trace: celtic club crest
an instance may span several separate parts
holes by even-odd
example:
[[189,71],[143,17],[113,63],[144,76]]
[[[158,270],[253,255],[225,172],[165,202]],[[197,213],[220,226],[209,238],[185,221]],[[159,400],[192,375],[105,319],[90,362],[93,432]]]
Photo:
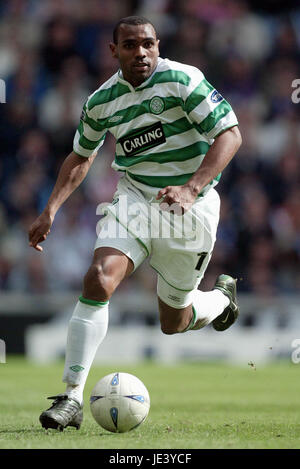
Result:
[[164,110],[164,106],[165,108],[164,102],[162,98],[158,96],[156,96],[152,98],[150,102],[150,111],[154,114],[161,114]]

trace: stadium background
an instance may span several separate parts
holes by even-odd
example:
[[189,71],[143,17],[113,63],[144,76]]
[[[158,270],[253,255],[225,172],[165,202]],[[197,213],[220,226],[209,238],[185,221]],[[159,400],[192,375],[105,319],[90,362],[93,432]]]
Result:
[[[96,214],[97,204],[111,200],[119,175],[110,168],[114,153],[114,140],[107,138],[85,181],[59,211],[42,255],[28,247],[27,229],[46,203],[63,160],[72,149],[73,138],[86,97],[118,69],[108,50],[114,24],[122,17],[133,14],[144,15],[155,23],[161,42],[161,56],[197,66],[232,105],[239,119],[244,144],[224,174],[217,188],[222,200],[221,218],[213,257],[201,286],[203,290],[211,289],[218,273],[229,272],[238,278],[243,314],[232,335],[213,337],[213,349],[204,348],[184,350],[182,356],[213,357],[217,342],[224,341],[217,354],[222,357],[230,342],[235,351],[239,339],[245,348],[253,330],[274,331],[272,343],[265,338],[261,346],[273,358],[292,354],[291,341],[299,336],[300,238],[300,105],[292,102],[292,81],[300,77],[300,10],[287,1],[184,0],[121,0],[9,0],[0,3],[0,78],[6,83],[6,102],[0,105],[0,338],[5,341],[7,353],[26,353],[34,358],[50,359],[45,350],[61,330],[65,335],[66,323],[81,288],[82,278],[90,262],[99,218]],[[126,351],[125,330],[142,330],[147,325],[147,347],[143,344],[143,356],[155,356],[161,344],[167,344],[160,354],[171,356],[167,348],[173,339],[159,334],[155,295],[156,276],[147,263],[121,285],[112,302],[109,334],[116,332],[116,341],[123,340],[122,353]],[[275,346],[287,330],[288,334],[282,349]],[[251,347],[259,340],[259,334],[255,334]],[[56,352],[63,353],[57,344]]]

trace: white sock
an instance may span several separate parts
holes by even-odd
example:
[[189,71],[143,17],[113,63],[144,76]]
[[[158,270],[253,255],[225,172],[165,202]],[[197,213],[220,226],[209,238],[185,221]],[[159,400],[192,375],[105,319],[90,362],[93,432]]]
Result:
[[[223,312],[225,308],[229,305],[230,301],[228,297],[223,294],[220,290],[216,289],[208,292],[203,292],[199,290],[195,290],[194,294],[193,303],[193,309],[195,317],[193,319],[193,325],[199,320],[199,324],[197,324],[197,330],[209,324],[210,323]],[[193,329],[192,324],[190,329]]]
[[63,382],[67,383],[66,393],[71,397],[82,403],[83,401],[83,391],[88,374],[98,348],[106,335],[108,324],[108,303],[95,302],[80,297],[80,301],[78,301],[71,319],[69,323],[66,350],[65,364],[63,378]]

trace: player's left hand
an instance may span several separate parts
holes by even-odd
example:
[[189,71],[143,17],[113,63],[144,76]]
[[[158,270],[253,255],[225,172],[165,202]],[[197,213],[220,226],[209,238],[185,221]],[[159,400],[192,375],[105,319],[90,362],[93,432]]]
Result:
[[168,186],[160,190],[157,195],[156,200],[163,199],[160,205],[161,210],[167,211],[173,213],[177,215],[181,215],[188,211],[192,206],[197,196],[190,187],[184,185],[182,186]]

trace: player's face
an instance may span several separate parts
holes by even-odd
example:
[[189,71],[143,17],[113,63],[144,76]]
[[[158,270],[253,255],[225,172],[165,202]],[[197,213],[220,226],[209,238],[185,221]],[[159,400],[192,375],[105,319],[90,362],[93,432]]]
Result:
[[118,43],[116,44],[111,43],[110,46],[113,57],[118,59],[125,80],[126,80],[134,86],[138,86],[152,74],[157,64],[157,59],[159,55],[159,40],[157,40],[155,31],[151,24],[139,25],[133,25],[121,24],[118,33]]

